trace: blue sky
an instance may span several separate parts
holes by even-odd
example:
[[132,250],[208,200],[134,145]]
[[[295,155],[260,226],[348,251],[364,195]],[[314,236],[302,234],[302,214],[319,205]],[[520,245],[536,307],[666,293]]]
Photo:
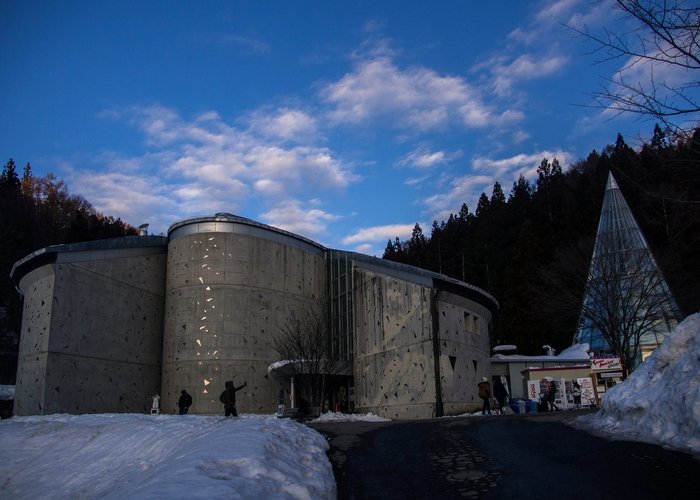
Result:
[[203,1],[40,2],[0,0],[0,63],[4,72],[0,92],[0,160],[14,158],[20,169],[29,161],[36,176],[51,172],[65,180],[71,193],[84,196],[100,211],[136,225],[148,222],[151,234],[165,233],[171,224],[188,217],[230,212],[300,234],[331,247],[381,255],[388,239],[409,237],[417,221],[429,236],[432,220],[444,220],[465,202],[473,213],[479,195],[500,181],[507,195],[519,174],[533,180],[541,159],[557,157],[564,167],[613,142],[619,131],[630,144],[651,134],[654,123],[621,116],[591,106],[590,94],[618,72],[626,61],[598,62],[603,57],[567,26],[597,30],[616,26],[619,17],[607,1],[573,0],[510,1],[365,1],[327,2]]

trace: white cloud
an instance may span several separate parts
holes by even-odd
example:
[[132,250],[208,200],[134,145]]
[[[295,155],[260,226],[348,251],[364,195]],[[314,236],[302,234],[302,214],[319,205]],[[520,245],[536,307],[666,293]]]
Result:
[[472,168],[475,174],[458,177],[452,180],[448,190],[444,192],[435,194],[427,198],[423,202],[430,214],[434,214],[431,218],[435,220],[446,220],[450,213],[457,213],[462,204],[466,202],[472,213],[476,208],[476,204],[481,193],[485,193],[490,196],[494,183],[499,182],[507,195],[512,184],[521,175],[530,180],[537,179],[537,168],[544,158],[551,160],[557,158],[564,169],[570,160],[571,155],[563,150],[557,151],[543,151],[532,154],[519,154],[511,157],[498,159],[483,157],[478,157],[472,160]]
[[614,3],[610,0],[606,0],[595,2],[585,2],[582,4],[590,10],[585,11],[574,12],[566,22],[567,25],[575,29],[581,30],[605,23],[610,21],[611,15],[615,8]]
[[490,69],[494,77],[492,84],[495,92],[499,95],[507,95],[515,84],[521,81],[525,81],[535,79],[542,78],[561,70],[568,62],[567,56],[557,55],[536,58],[530,54],[524,54],[507,64],[504,63],[495,65]]
[[445,125],[451,121],[457,121],[468,127],[482,127],[519,118],[518,114],[506,111],[499,113],[484,103],[476,90],[460,77],[442,76],[427,68],[419,67],[404,69],[397,67],[389,57],[380,56],[360,61],[353,72],[345,75],[339,80],[326,86],[321,93],[323,100],[333,107],[328,114],[330,120],[335,123],[359,124],[379,117],[388,117],[394,126],[423,131]]
[[378,242],[392,240],[397,237],[403,240],[411,237],[415,223],[410,224],[399,224],[379,226],[359,229],[354,233],[342,239],[341,244],[348,245],[367,242]]
[[421,146],[406,155],[398,161],[398,164],[402,166],[408,166],[423,169],[431,168],[444,163],[460,155],[459,153],[448,154],[444,151],[431,151],[428,147]]
[[433,195],[423,201],[431,213],[457,213],[461,204],[466,202],[472,211],[475,207],[474,202],[482,192],[486,191],[488,186],[492,185],[494,181],[493,177],[486,175],[468,175],[453,179],[450,188],[447,192]]
[[67,178],[72,190],[89,200],[96,209],[104,214],[119,217],[124,221],[136,225],[147,223],[151,224],[151,230],[156,233],[164,232],[173,219],[163,221],[159,215],[166,213],[172,213],[177,210],[176,203],[172,195],[160,182],[159,178],[146,175],[135,175],[131,173],[107,172],[96,172],[88,170],[70,172]]
[[522,130],[518,130],[513,133],[513,137],[512,142],[515,144],[519,144],[530,138],[530,134],[527,132]]
[[276,139],[300,141],[306,141],[314,138],[317,132],[317,124],[315,119],[303,111],[296,109],[284,108],[280,108],[271,113],[266,113],[260,112],[254,113],[251,119],[251,130],[266,137],[271,137]]
[[[316,237],[327,232],[329,223],[340,219],[340,216],[332,214],[317,208],[304,208],[299,200],[289,199],[280,203],[275,207],[260,215],[262,220],[269,225],[297,234],[309,237]],[[315,200],[311,200],[311,204],[315,204]]]
[[[608,13],[613,9],[608,0],[592,2],[581,0],[556,0],[544,2],[539,10],[535,12],[530,23],[527,27],[521,26],[514,29],[508,36],[509,40],[519,45],[524,44],[529,45],[544,42],[553,31],[553,27],[565,25],[580,27],[586,24],[596,23],[602,18],[601,13]],[[579,9],[589,9],[584,12]]]
[[493,178],[493,182],[498,181],[504,186],[506,181],[516,180],[520,175],[530,179],[536,177],[536,170],[544,157],[550,160],[557,158],[563,169],[570,160],[571,154],[561,150],[553,151],[546,150],[531,154],[519,154],[508,158],[494,159],[483,157],[477,157],[472,162],[472,166],[475,171],[488,173]]
[[259,179],[254,182],[254,187],[256,191],[266,196],[280,196],[284,193],[285,187],[284,183],[278,181],[273,179],[263,178],[264,179]]
[[[220,211],[232,212],[242,207],[279,206],[279,200],[321,191],[339,191],[360,179],[327,148],[309,144],[301,145],[288,144],[288,140],[307,133],[307,138],[315,133],[315,121],[303,112],[282,107],[271,115],[253,115],[259,119],[256,127],[240,130],[224,122],[217,112],[210,111],[187,120],[171,109],[161,106],[114,110],[108,116],[125,119],[142,131],[153,152],[142,157],[118,158],[110,154],[102,155],[100,168],[106,167],[105,173],[83,172],[70,182],[100,210],[112,214],[117,214],[128,221],[152,220],[161,216],[163,226],[182,218]],[[306,234],[315,231],[307,222],[314,218],[319,221],[328,220],[328,215],[314,212],[295,225],[283,217],[279,208],[269,213],[274,220],[282,220],[286,227],[303,227]]]
[[354,248],[354,251],[362,254],[369,255],[373,253],[374,249],[374,247],[370,244],[361,244]]
[[583,2],[580,0],[556,0],[544,5],[536,15],[535,18],[538,23],[550,23],[554,20],[561,19]]

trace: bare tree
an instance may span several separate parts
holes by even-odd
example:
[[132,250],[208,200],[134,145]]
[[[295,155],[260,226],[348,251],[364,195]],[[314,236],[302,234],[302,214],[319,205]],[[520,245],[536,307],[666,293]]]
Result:
[[321,406],[325,389],[325,376],[337,374],[343,365],[342,361],[331,358],[331,343],[329,323],[327,317],[316,308],[309,306],[299,311],[291,311],[290,315],[273,336],[272,347],[280,355],[281,359],[293,365],[294,371],[298,375],[295,380],[301,388],[303,394],[310,398],[311,406]]
[[[550,266],[540,272],[541,285],[537,291],[537,298],[543,305],[541,313],[542,321],[564,324],[576,319],[583,330],[598,332],[606,345],[605,352],[618,354],[626,368],[631,371],[639,362],[642,345],[658,343],[680,317],[680,313],[661,272],[646,248],[613,249],[613,242],[600,241],[613,238],[612,233],[599,237],[596,253],[591,257],[592,244],[590,240],[581,240],[578,245],[559,252]],[[581,341],[590,342],[585,333]],[[593,351],[599,346],[591,345]],[[588,274],[584,271],[588,266]]]
[[677,132],[682,132],[682,122],[696,120],[700,107],[698,92],[700,84],[700,9],[695,2],[680,0],[615,0],[615,6],[623,15],[623,21],[631,21],[633,28],[623,32],[615,32],[605,28],[602,33],[596,33],[586,28],[571,28],[597,45],[597,52],[605,54],[604,60],[624,59],[623,67],[613,79],[609,80],[601,91],[592,94],[599,107],[623,113],[631,113],[654,118],[664,123],[666,127]]
[[597,249],[604,248],[611,249],[597,255],[593,255],[581,307],[580,322],[598,331],[609,346],[611,352],[618,353],[626,369],[633,370],[640,360],[642,346],[647,343],[654,345],[662,341],[670,326],[670,322],[677,320],[680,314],[661,272],[646,248],[613,249],[615,245],[602,243]]

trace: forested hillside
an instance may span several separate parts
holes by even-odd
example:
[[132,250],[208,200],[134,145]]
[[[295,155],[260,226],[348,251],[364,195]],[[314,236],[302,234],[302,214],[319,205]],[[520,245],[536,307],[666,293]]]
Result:
[[629,147],[619,134],[614,145],[606,146],[601,153],[594,151],[585,159],[563,170],[556,159],[543,159],[537,170],[538,176],[533,185],[522,177],[506,193],[502,185],[496,181],[490,196],[483,192],[474,211],[464,204],[458,214],[451,214],[447,221],[433,223],[428,237],[417,224],[409,241],[389,241],[383,258],[410,264],[448,275],[483,288],[495,296],[501,307],[491,334],[491,344],[515,344],[520,354],[544,354],[542,346],[547,343],[560,351],[572,343],[590,260],[608,172],[612,171],[665,276],[684,314],[700,311],[700,128],[690,138],[671,140],[658,125],[650,141],[637,151]]
[[21,298],[11,282],[9,274],[14,263],[35,250],[51,245],[137,234],[136,229],[118,219],[98,213],[88,201],[79,196],[71,195],[63,181],[50,174],[43,177],[33,177],[29,163],[25,166],[21,178],[17,172],[15,163],[11,158],[5,165],[0,176],[0,384],[14,383],[16,368],[16,355],[21,324]]

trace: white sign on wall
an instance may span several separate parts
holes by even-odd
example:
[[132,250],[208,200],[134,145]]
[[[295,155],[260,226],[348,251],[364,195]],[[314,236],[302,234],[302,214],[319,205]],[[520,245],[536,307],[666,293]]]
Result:
[[540,398],[540,380],[528,380],[527,385],[528,383],[528,396],[527,394],[528,399],[534,401],[539,402]]
[[577,381],[581,388],[581,404],[591,406],[595,405],[595,394],[593,386],[593,380],[589,377],[585,377],[583,378],[577,378]]

